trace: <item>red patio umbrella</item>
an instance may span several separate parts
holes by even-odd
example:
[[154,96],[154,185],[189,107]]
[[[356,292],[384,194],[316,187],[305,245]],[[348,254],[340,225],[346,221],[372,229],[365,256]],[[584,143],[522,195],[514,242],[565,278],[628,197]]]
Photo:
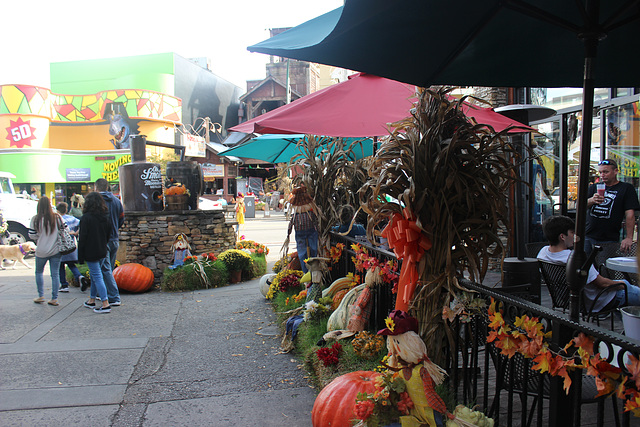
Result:
[[[288,104],[233,127],[228,130],[247,133],[270,134],[306,134],[336,137],[371,137],[388,135],[387,125],[410,116],[410,109],[414,107],[415,86],[364,73],[353,74],[346,81],[310,94]],[[498,132],[510,126],[519,126],[524,129],[515,129],[511,132],[527,132],[533,129],[506,117],[490,109],[466,105],[462,109],[468,117],[473,117],[476,122],[490,125]]]

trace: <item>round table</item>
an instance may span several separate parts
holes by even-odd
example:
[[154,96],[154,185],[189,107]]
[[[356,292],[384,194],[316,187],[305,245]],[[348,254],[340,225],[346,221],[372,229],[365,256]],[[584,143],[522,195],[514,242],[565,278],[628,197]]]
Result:
[[625,273],[638,273],[637,261],[636,257],[614,257],[606,259],[606,267],[609,269],[619,271]]

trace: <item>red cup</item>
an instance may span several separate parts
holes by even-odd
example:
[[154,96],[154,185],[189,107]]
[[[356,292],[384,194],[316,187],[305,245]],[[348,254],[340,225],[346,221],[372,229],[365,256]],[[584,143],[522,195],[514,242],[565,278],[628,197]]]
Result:
[[597,184],[597,192],[600,196],[604,197],[605,193],[606,185],[604,184]]

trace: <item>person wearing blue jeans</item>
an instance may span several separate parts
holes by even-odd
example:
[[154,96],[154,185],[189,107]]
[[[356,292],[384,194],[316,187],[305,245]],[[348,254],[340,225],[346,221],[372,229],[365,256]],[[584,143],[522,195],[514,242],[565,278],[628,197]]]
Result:
[[[60,261],[59,275],[60,279],[60,292],[69,292],[69,285],[66,278],[66,272],[65,265],[68,266],[79,286],[82,275],[76,265],[77,259],[77,248],[71,254],[63,255]],[[79,221],[76,217],[67,214],[68,205],[64,202],[61,202],[56,205],[57,212],[61,215],[69,230],[69,234],[75,237],[78,235]]]
[[295,230],[295,237],[298,256],[303,273],[308,273],[308,268],[305,262],[306,258],[316,257],[318,253],[318,243],[317,220],[315,212],[315,204],[305,187],[298,187],[292,191],[290,203],[294,214],[288,228],[288,237],[293,227]]
[[59,269],[61,256],[58,247],[58,230],[66,226],[61,217],[53,211],[49,198],[44,196],[38,200],[37,209],[37,214],[31,219],[30,226],[29,236],[36,241],[37,247],[35,254],[36,260],[35,275],[38,297],[33,300],[36,304],[45,302],[44,295],[44,279],[43,274],[46,263],[49,263],[52,285],[52,298],[47,304],[58,307],[59,275]]
[[[95,303],[96,297],[100,297],[103,304],[110,308],[107,295],[107,289],[102,274],[101,261],[86,261],[86,264],[89,270],[91,278],[90,295],[90,299],[83,305],[88,308],[94,308],[95,312],[96,305]],[[103,312],[107,312],[107,308],[100,311]]]
[[[91,278],[91,288],[89,300],[84,303],[84,307],[91,308],[97,313],[109,313],[111,309],[101,266],[107,256],[107,246],[111,232],[111,224],[108,218],[108,211],[102,196],[96,192],[92,192],[86,195],[79,231],[78,254],[78,261],[87,263]],[[103,306],[98,307],[95,300],[99,296]]]
[[113,273],[113,267],[115,264],[116,256],[119,246],[119,242],[111,240],[107,244],[107,256],[100,261],[100,266],[104,283],[106,287],[109,303],[114,306],[119,306],[121,303],[119,291]]
[[316,257],[318,252],[318,232],[314,229],[308,229],[306,230],[300,230],[295,232],[295,237],[297,250],[302,269],[305,274],[308,270],[305,261],[307,258]]
[[48,302],[51,305],[57,305],[58,293],[60,285],[59,280],[59,272],[61,255],[58,253],[48,257],[40,257],[36,254],[35,275],[37,290],[39,296],[40,302],[44,302],[44,269],[47,262],[49,263],[49,268],[52,281],[52,300]]
[[112,306],[117,306],[121,305],[121,300],[118,288],[112,272],[115,267],[116,258],[119,247],[119,229],[124,223],[124,212],[122,204],[119,199],[112,194],[109,190],[109,183],[103,177],[95,181],[94,187],[95,191],[100,193],[108,210],[108,216],[111,226],[111,232],[107,246],[107,257],[101,261],[101,266],[104,282],[106,286],[109,301]]

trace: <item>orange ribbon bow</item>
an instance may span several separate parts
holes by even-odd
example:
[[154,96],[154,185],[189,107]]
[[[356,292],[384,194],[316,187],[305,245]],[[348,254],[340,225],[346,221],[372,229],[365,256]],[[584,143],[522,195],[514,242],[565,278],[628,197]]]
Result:
[[392,217],[391,221],[380,234],[388,240],[389,247],[392,248],[398,259],[403,260],[398,286],[395,309],[398,310],[408,311],[409,304],[414,294],[418,279],[417,265],[421,258],[424,252],[432,247],[432,243],[429,239],[416,224],[415,215],[406,207],[401,214],[395,213]]

